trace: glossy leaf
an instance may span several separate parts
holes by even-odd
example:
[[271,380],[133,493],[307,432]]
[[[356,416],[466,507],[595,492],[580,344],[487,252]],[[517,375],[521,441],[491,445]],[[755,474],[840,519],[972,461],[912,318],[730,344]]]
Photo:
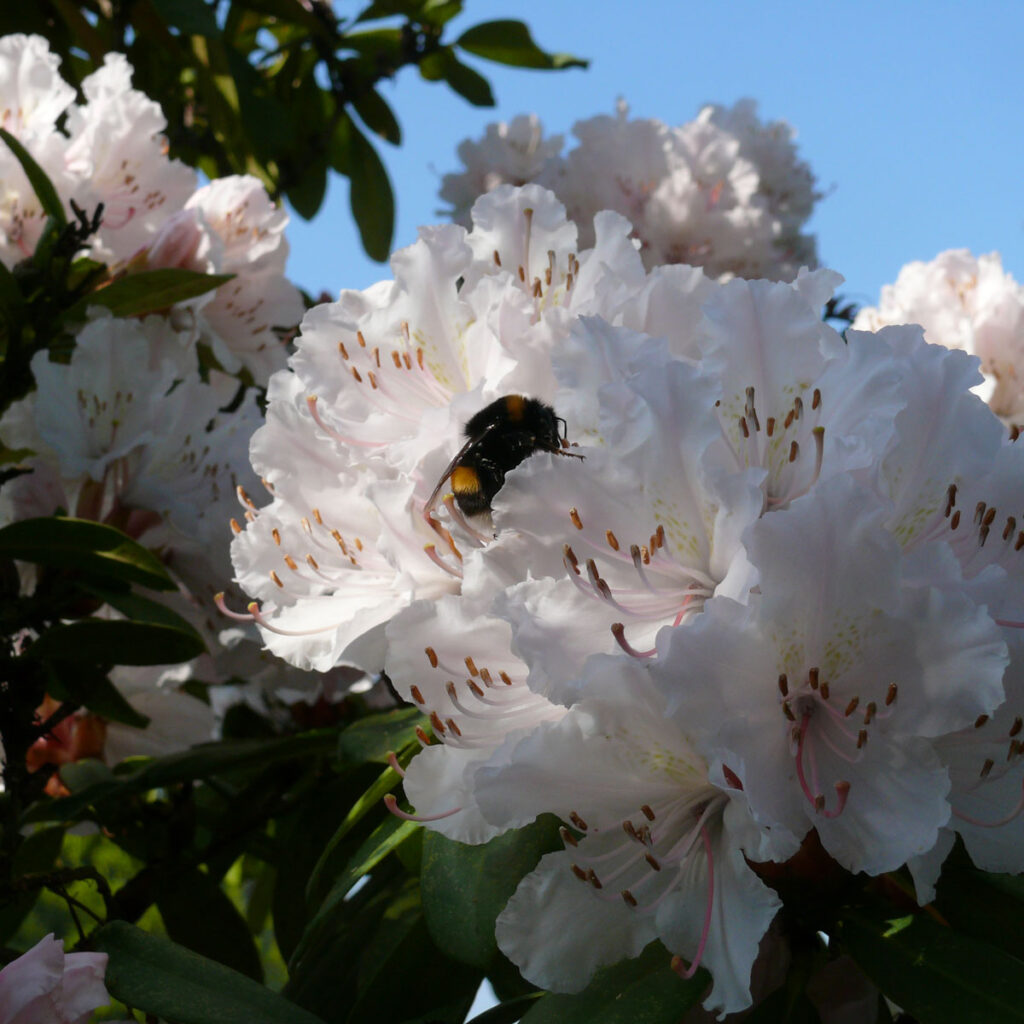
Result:
[[258,981],[263,981],[261,960],[245,920],[217,882],[208,874],[193,868],[163,886],[157,900],[157,906],[170,938],[191,950],[240,972]]
[[168,24],[186,34],[192,35],[215,36],[220,33],[212,8],[203,0],[152,0],[153,5]]
[[233,278],[233,274],[207,274],[180,268],[162,268],[132,273],[90,293],[69,310],[66,316],[69,321],[84,319],[86,311],[90,306],[102,306],[118,317],[138,316],[167,309],[177,303],[189,300],[215,289]]
[[433,831],[424,834],[421,880],[425,917],[435,941],[453,959],[487,970],[499,955],[494,935],[494,922],[523,877],[533,869],[543,854],[561,848],[557,821],[549,815],[524,828],[508,832],[483,845],[472,846],[452,841]]
[[112,996],[137,1009],[182,1024],[275,1024],[323,1024],[321,1019],[238,972],[203,957],[167,939],[150,935],[125,922],[115,921],[100,928],[92,937],[92,946],[110,956],[104,983]]
[[35,659],[65,662],[90,662],[114,665],[166,665],[189,661],[205,651],[205,645],[198,633],[161,624],[123,620],[84,619],[54,626],[41,635],[29,648],[29,656]]
[[909,1014],[929,1024],[1018,1024],[1024,1020],[1024,963],[994,947],[939,924],[924,915],[889,921],[860,914],[845,918],[838,935],[843,947],[884,994]]
[[1024,929],[1020,927],[1024,914],[1024,877],[982,872],[972,867],[946,863],[937,889],[936,906],[946,919],[959,931],[997,946],[1024,962]]
[[339,736],[338,747],[338,758],[352,763],[378,762],[387,763],[387,753],[400,751],[415,740],[416,726],[427,726],[427,719],[417,708],[405,707],[365,717],[344,729]]
[[465,31],[457,40],[457,45],[475,55],[500,63],[518,67],[553,70],[575,67],[587,68],[588,62],[566,54],[549,54],[539,48],[534,41],[526,24],[517,20],[506,19],[481,23]]
[[576,995],[548,994],[537,1003],[522,1017],[522,1024],[678,1024],[685,1012],[697,1004],[707,991],[710,979],[706,971],[700,969],[693,979],[683,980],[670,968],[670,955],[660,943],[654,942],[636,959],[625,961],[599,971],[586,989]]
[[332,730],[319,730],[311,732],[271,739],[222,741],[202,745],[141,764],[130,762],[120,767],[111,781],[99,784],[65,798],[40,805],[25,818],[30,821],[73,821],[89,807],[108,799],[122,800],[154,789],[231,772],[261,770],[274,763],[296,759],[307,759],[332,753],[336,742],[336,733]]
[[346,117],[339,123],[336,144],[344,149],[346,173],[350,180],[350,204],[364,248],[370,257],[383,262],[389,257],[394,223],[394,197],[385,168],[373,147],[350,118]]
[[[109,679],[104,669],[87,664],[87,659],[74,657],[61,660],[60,671],[55,671],[47,687],[49,695],[60,701],[70,701],[108,719],[138,728],[145,728],[149,723],[149,718],[135,710]],[[77,664],[74,670],[68,670],[67,665],[73,659]]]
[[0,128],[0,138],[10,149],[22,167],[45,213],[55,221],[62,229],[67,223],[67,216],[62,203],[50,179],[18,139],[5,129]]
[[471,104],[478,107],[494,107],[496,102],[488,80],[471,68],[457,59],[449,50],[450,57],[445,64],[443,77],[451,88]]
[[0,556],[57,568],[82,570],[92,574],[143,585],[151,589],[170,590],[177,589],[162,564],[152,553],[115,528],[86,520],[55,516],[22,520],[0,529]]
[[386,141],[396,146],[401,144],[401,128],[391,108],[376,90],[370,89],[357,97],[353,102],[353,106],[367,128]]

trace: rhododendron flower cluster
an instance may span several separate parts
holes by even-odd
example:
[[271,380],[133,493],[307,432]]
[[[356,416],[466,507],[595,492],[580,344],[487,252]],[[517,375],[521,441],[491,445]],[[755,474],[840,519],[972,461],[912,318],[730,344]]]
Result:
[[[398,693],[425,712],[420,752],[403,772],[408,811],[391,795],[390,808],[462,842],[479,843],[549,812],[561,818],[563,846],[525,877],[497,921],[497,942],[531,982],[554,991],[579,992],[596,971],[661,939],[685,976],[704,965],[714,980],[704,1006],[722,1015],[751,1005],[751,966],[782,900],[766,882],[768,862],[785,862],[813,839],[845,870],[876,875],[908,865],[925,900],[957,833],[980,868],[1010,872],[1024,869],[1021,813],[1024,454],[972,389],[980,380],[977,358],[928,343],[917,325],[837,334],[820,316],[841,277],[829,271],[801,271],[791,283],[713,279],[694,266],[644,266],[629,221],[609,210],[577,226],[552,192],[501,185],[476,201],[470,226],[432,227],[392,258],[393,279],[309,311],[288,368],[271,379],[267,420],[252,440],[252,460],[271,497],[261,505],[251,497],[231,553],[267,646],[296,665],[323,671],[344,663],[387,673]],[[487,514],[466,517],[441,480],[462,447],[465,422],[497,399],[521,393],[551,404],[578,459],[539,451],[509,471]],[[713,110],[698,123],[711,133],[724,115]]]
[[873,330],[890,324],[915,323],[923,325],[927,341],[968,352],[979,357],[985,382],[977,389],[997,415],[1010,422],[1024,418],[1024,288],[1003,268],[998,252],[976,257],[966,250],[947,250],[928,263],[916,261],[903,266],[894,284],[883,286],[879,306],[860,309],[853,326]]
[[814,267],[817,261],[814,237],[802,232],[818,196],[810,168],[797,157],[792,127],[780,121],[765,124],[758,119],[754,101],[745,98],[731,108],[706,105],[693,120],[673,128],[655,119],[631,119],[622,101],[615,116],[598,116],[575,124],[576,147],[563,156],[561,135],[545,139],[540,121],[532,115],[489,126],[482,141],[465,140],[457,150],[466,170],[444,176],[440,196],[452,206],[447,212],[457,224],[470,225],[470,210],[476,198],[502,184],[538,183],[556,192],[580,230],[580,245],[589,248],[595,242],[589,228],[596,213],[609,208],[629,218],[646,267],[675,262],[702,266],[710,276],[793,280],[801,266]]
[[[114,525],[159,553],[183,588],[175,607],[203,633],[211,654],[190,669],[195,677],[214,684],[241,674],[252,681],[259,654],[254,633],[246,638],[235,628],[225,635],[212,600],[232,574],[228,556],[229,522],[238,509],[237,489],[258,486],[248,462],[248,442],[261,417],[253,385],[262,388],[286,359],[286,338],[304,308],[299,292],[285,277],[287,215],[252,176],[233,176],[200,186],[195,171],[168,157],[160,106],[131,87],[131,68],[121,54],[108,55],[102,68],[82,81],[85,103],[74,104],[74,91],[59,78],[58,59],[39,36],[11,35],[0,40],[0,103],[4,126],[49,176],[72,221],[74,208],[99,213],[99,225],[80,254],[105,263],[111,280],[161,268],[234,275],[222,286],[147,317],[117,318],[97,305],[77,331],[70,357],[59,363],[40,350],[31,361],[36,390],[10,407],[0,423],[0,436],[7,448],[33,453],[20,464],[29,472],[5,484],[0,517],[4,523],[58,512]],[[154,723],[145,734],[115,724],[105,731],[111,758],[137,752],[162,753],[210,738],[215,722],[208,705],[178,692],[189,671],[121,668],[114,682]],[[9,269],[31,256],[47,218],[13,151],[0,142],[0,258]],[[293,671],[287,686],[309,690],[317,683]],[[265,681],[269,662],[258,665]]]

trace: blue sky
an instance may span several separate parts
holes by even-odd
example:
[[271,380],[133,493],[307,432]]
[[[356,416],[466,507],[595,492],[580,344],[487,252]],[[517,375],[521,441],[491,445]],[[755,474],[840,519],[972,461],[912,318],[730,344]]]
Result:
[[[823,262],[846,275],[845,293],[863,303],[877,301],[878,291],[909,260],[930,259],[946,248],[967,247],[977,254],[996,250],[1019,282],[1024,276],[1024,2],[878,2],[842,3],[650,0],[628,6],[620,0],[550,0],[546,3],[467,0],[467,12],[450,25],[450,36],[479,21],[511,16],[527,22],[540,46],[589,58],[590,69],[547,73],[516,70],[469,59],[491,82],[499,105],[489,109],[472,108],[444,86],[424,82],[409,68],[382,88],[404,128],[403,147],[379,146],[399,202],[394,247],[414,242],[418,224],[437,223],[439,176],[459,166],[454,150],[461,138],[481,136],[487,123],[530,111],[539,114],[547,132],[569,133],[574,121],[613,111],[618,96],[628,100],[633,116],[658,118],[673,124],[691,119],[704,102],[732,103],[745,95],[757,99],[762,118],[787,120],[796,130],[800,155],[809,162],[824,193],[811,224]],[[391,272],[363,255],[348,210],[346,181],[334,178],[321,213],[309,224],[294,218],[289,230],[292,249],[288,275],[307,290],[363,288]]]

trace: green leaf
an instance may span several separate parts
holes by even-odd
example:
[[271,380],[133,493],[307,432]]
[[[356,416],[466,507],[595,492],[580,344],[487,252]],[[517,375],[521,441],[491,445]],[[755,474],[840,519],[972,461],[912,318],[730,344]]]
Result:
[[115,590],[83,583],[80,588],[107,604],[131,620],[166,625],[194,635],[201,641],[201,637],[184,617],[163,603],[129,591]]
[[288,200],[295,212],[308,221],[317,213],[324,199],[327,187],[328,164],[327,157],[316,160],[305,168],[299,181],[288,189],[286,193]]
[[320,1024],[321,1019],[238,972],[200,956],[169,940],[150,935],[127,923],[118,921],[105,925],[92,935],[93,946],[110,957],[105,978],[106,986],[112,996],[139,1010],[183,1024]]
[[955,865],[946,861],[937,889],[936,907],[954,928],[976,938],[989,942],[1024,962],[1024,930],[1019,926],[1024,914],[1024,877],[982,872],[972,867]]
[[598,971],[589,985],[581,993],[574,995],[549,994],[532,1007],[522,1018],[522,1024],[678,1024],[684,1013],[700,1000],[708,988],[710,977],[702,968],[692,979],[682,980],[670,967],[670,955],[659,942],[652,942],[639,957]]
[[473,69],[459,61],[449,49],[450,59],[445,63],[444,78],[450,87],[472,105],[479,107],[494,107],[496,102],[489,81]]
[[5,129],[0,128],[0,138],[5,142],[21,165],[43,209],[49,217],[56,221],[59,228],[67,226],[67,216],[62,203],[50,179],[17,138]]
[[64,662],[90,662],[113,665],[162,665],[186,662],[204,652],[205,645],[198,633],[160,624],[122,620],[85,619],[53,626],[33,642],[26,655],[34,659]]
[[339,123],[335,141],[336,147],[344,152],[345,172],[350,180],[350,204],[365,250],[370,257],[383,263],[389,257],[394,223],[394,199],[390,182],[383,164],[372,146],[349,117],[343,117]]
[[212,8],[202,0],[152,0],[153,5],[168,24],[186,34],[190,35],[219,36],[219,30]]
[[22,520],[0,529],[0,556],[61,569],[75,569],[159,590],[177,589],[161,562],[148,550],[115,528],[86,520],[55,516]]
[[416,726],[427,727],[427,720],[419,709],[412,707],[405,707],[368,716],[357,721],[343,730],[339,736],[338,755],[340,760],[352,763],[363,763],[368,762],[387,763],[388,752],[397,752],[415,741]]
[[262,982],[262,966],[260,957],[246,922],[232,901],[210,875],[193,868],[162,887],[157,899],[157,906],[170,938],[196,953],[205,956],[252,978]]
[[[415,822],[402,820],[390,814],[371,834],[351,858],[331,887],[316,917],[330,913],[335,905],[345,898],[354,885],[386,856],[413,835],[420,826]],[[314,899],[321,878],[315,873],[310,878],[310,898]]]
[[66,313],[66,319],[72,321],[84,319],[88,307],[102,306],[118,317],[138,316],[167,309],[177,303],[188,300],[215,289],[233,278],[234,274],[207,274],[180,268],[162,268],[128,274],[84,296]]
[[67,659],[63,659],[61,665],[62,671],[54,671],[47,686],[48,693],[56,699],[76,703],[103,717],[137,728],[145,728],[149,723],[149,718],[135,710],[109,679],[104,670],[82,663],[87,659],[74,656],[77,666],[74,671],[67,671]]
[[65,831],[64,826],[54,826],[35,830],[21,841],[12,858],[12,880],[15,884],[0,903],[0,943],[6,944],[13,936],[36,902],[42,890],[38,885],[17,887],[17,880],[28,874],[45,874],[53,868],[60,853]]
[[353,100],[353,106],[367,128],[386,141],[396,146],[401,144],[401,128],[390,107],[375,89],[370,89]]
[[905,918],[895,922],[853,913],[843,921],[837,936],[845,949],[886,996],[911,1015],[931,1024],[1008,1024],[1024,1021],[1024,963],[992,946],[942,926],[924,915]]
[[99,784],[65,798],[37,805],[24,818],[28,821],[63,821],[74,820],[89,807],[108,799],[121,800],[154,789],[231,772],[262,770],[274,763],[297,759],[303,760],[332,753],[337,742],[335,730],[318,730],[305,733],[271,739],[224,741],[204,744],[158,759],[141,763],[132,762],[108,783]]
[[458,38],[457,45],[477,56],[512,66],[548,70],[553,70],[574,67],[586,68],[589,62],[566,54],[549,54],[539,48],[534,41],[527,26],[523,22],[515,20],[496,20],[472,26]]
[[527,827],[505,833],[482,845],[472,846],[452,841],[435,832],[424,834],[421,879],[424,913],[434,939],[443,951],[458,961],[487,970],[499,956],[494,934],[495,920],[515,890],[520,880],[534,868],[543,854],[561,848],[557,820],[548,815]]

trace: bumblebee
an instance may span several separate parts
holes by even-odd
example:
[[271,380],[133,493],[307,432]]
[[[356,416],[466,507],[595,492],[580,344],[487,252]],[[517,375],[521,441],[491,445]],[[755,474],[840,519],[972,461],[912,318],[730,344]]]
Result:
[[514,394],[501,397],[474,414],[464,426],[465,443],[449,464],[425,506],[428,515],[446,482],[450,480],[456,504],[465,516],[476,516],[490,511],[493,498],[501,488],[507,474],[535,452],[542,451],[579,458],[584,456],[563,450],[567,446],[565,421],[548,405],[536,399]]

